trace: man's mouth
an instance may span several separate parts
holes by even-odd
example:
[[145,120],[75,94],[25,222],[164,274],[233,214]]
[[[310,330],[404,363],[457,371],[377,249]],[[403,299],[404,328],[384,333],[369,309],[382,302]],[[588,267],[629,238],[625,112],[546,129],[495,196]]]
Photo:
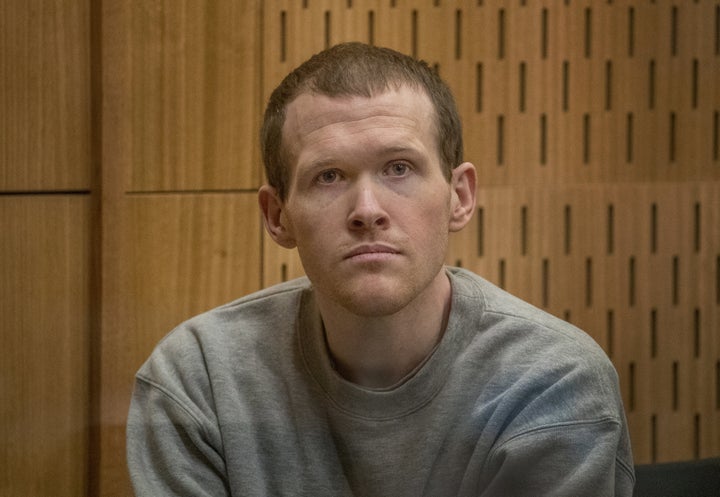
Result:
[[393,247],[385,244],[377,243],[372,244],[363,244],[355,247],[349,251],[345,257],[345,259],[378,259],[389,256],[399,254],[399,251]]

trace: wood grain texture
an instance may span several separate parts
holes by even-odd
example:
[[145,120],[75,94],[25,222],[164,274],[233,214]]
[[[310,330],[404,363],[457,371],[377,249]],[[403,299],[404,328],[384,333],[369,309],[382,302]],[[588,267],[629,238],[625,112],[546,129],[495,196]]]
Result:
[[114,495],[131,492],[125,464],[125,423],[135,373],[160,339],[183,320],[260,288],[261,270],[260,222],[257,211],[255,194],[200,194],[133,195],[124,198],[114,207],[123,218],[114,229],[113,237],[118,245],[108,246],[109,237],[105,239],[103,338],[101,382],[101,462],[98,495]]
[[90,188],[91,176],[90,154],[91,149],[90,37],[89,1],[57,0],[9,0],[2,3],[0,14],[0,135],[0,191],[61,190],[86,190]]
[[201,6],[192,2],[143,1],[103,2],[102,253],[103,257],[100,464],[96,495],[114,495],[129,491],[124,459],[124,427],[132,375],[159,337],[184,317],[258,288],[303,274],[297,253],[279,248],[260,231],[254,191],[261,181],[256,141],[260,116],[269,93],[292,68],[325,46],[347,40],[369,41],[424,58],[448,80],[456,96],[465,127],[466,157],[477,165],[480,179],[478,215],[467,229],[453,237],[448,262],[468,267],[531,302],[584,328],[606,349],[617,367],[638,463],[720,454],[717,389],[719,380],[720,208],[717,115],[720,104],[720,60],[716,46],[716,2],[608,2],[604,0],[549,2],[396,0],[224,2]]
[[85,495],[87,482],[88,408],[89,399],[90,273],[90,203],[87,196],[0,196],[0,260],[4,261],[0,268],[0,313],[3,317],[0,332],[5,343],[0,358],[0,467],[0,491],[1,495],[70,496]]
[[217,1],[204,3],[183,1],[127,1],[128,16],[108,19],[112,22],[123,22],[129,46],[121,62],[128,74],[127,83],[122,89],[127,108],[125,117],[132,121],[128,189],[134,191],[218,190],[252,188],[259,183],[260,171],[257,150],[258,123],[262,113],[256,77],[261,59],[258,43],[257,11],[259,7],[255,2]]

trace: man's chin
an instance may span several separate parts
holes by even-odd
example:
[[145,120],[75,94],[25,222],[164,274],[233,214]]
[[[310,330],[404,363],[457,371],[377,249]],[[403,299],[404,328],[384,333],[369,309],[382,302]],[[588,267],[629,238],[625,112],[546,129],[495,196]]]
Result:
[[363,284],[361,283],[355,286],[354,290],[346,289],[335,296],[337,302],[348,311],[358,316],[371,317],[383,317],[392,315],[400,311],[408,304],[411,299],[409,289],[400,285],[394,284],[380,284],[376,281]]

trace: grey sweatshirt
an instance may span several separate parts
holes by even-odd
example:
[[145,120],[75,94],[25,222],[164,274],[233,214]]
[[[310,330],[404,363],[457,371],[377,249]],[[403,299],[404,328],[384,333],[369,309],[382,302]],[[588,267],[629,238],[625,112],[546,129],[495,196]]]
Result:
[[416,372],[396,386],[385,389],[362,388],[344,380],[332,369],[310,283],[304,278],[266,289],[191,319],[168,334],[138,372],[127,425],[127,458],[133,485],[138,496],[363,496],[367,497],[472,496],[631,496],[634,479],[630,443],[615,370],[601,348],[584,332],[508,294],[468,271],[448,268],[453,290],[449,322],[441,342]]

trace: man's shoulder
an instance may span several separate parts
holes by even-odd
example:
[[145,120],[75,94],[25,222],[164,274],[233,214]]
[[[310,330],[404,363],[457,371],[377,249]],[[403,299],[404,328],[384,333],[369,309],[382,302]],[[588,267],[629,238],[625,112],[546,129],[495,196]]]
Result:
[[535,358],[543,357],[543,351],[553,358],[561,350],[565,351],[568,357],[583,357],[585,361],[607,362],[607,358],[601,347],[587,332],[539,307],[521,299],[468,270],[453,268],[449,269],[453,283],[453,290],[457,292],[458,312],[463,313],[463,322],[475,322],[477,332],[502,344],[503,352],[507,354],[516,349],[522,353],[532,350]]
[[259,344],[266,349],[283,347],[282,342],[290,341],[295,328],[303,293],[311,289],[307,278],[299,278],[252,293],[188,319],[177,326],[164,336],[157,344],[151,356],[144,367],[146,371],[150,364],[163,364],[168,366],[188,368],[191,364],[199,367],[209,358],[222,362],[223,358],[235,357],[240,358],[244,356],[243,351],[256,350]]
[[248,324],[268,322],[277,319],[288,321],[291,316],[290,312],[299,305],[301,295],[310,288],[310,284],[306,277],[302,277],[265,288],[214,308],[193,317],[182,323],[178,328],[204,329],[208,327],[215,328],[236,327],[244,322]]

